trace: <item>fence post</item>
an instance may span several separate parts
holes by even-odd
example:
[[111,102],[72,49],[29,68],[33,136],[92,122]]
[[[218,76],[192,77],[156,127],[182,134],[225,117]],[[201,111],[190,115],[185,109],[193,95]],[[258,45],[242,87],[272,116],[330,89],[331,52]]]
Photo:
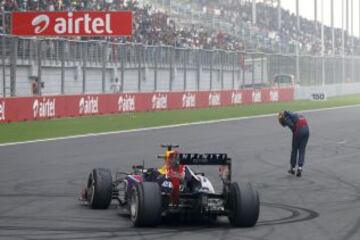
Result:
[[183,79],[184,83],[184,91],[188,90],[187,89],[187,63],[188,49],[182,49],[183,53],[183,65],[184,81]]
[[174,69],[173,69],[174,67],[174,58],[173,60],[174,54],[174,47],[168,47],[169,55],[170,60],[169,63],[169,91],[172,91],[174,74],[173,75]]
[[235,63],[237,68],[237,74],[236,78],[237,84],[237,88],[235,89],[240,89],[241,84],[240,83],[240,79],[241,69],[240,60],[241,56],[239,52],[236,52],[237,58]]
[[214,52],[215,51],[211,50],[210,59],[210,91],[214,90],[213,89],[213,62],[214,56],[213,57],[214,53]]
[[154,92],[158,91],[157,90],[157,86],[158,80],[157,82],[158,76],[158,61],[160,57],[160,46],[156,46],[158,47],[155,47],[155,51],[154,66]]
[[[354,80],[354,54],[352,51],[351,59],[351,81],[353,84]],[[354,49],[352,49],[353,52]]]
[[197,91],[201,90],[200,89],[200,71],[201,71],[200,69],[201,65],[200,50],[201,49],[197,49],[197,76],[196,80],[197,84]]
[[232,53],[233,60],[232,73],[232,90],[236,89],[235,88],[235,67],[236,57],[236,53]]
[[124,90],[124,82],[125,78],[124,80],[125,63],[127,56],[127,46],[125,45],[120,45],[120,53],[121,69],[121,74],[120,78],[121,78],[120,92],[123,92]]
[[336,75],[337,63],[336,65],[337,60],[335,56],[333,56],[333,60],[330,62],[332,62],[331,66],[332,65],[331,67],[333,71],[332,72],[332,84],[335,84],[337,80],[336,81],[336,77],[337,73]]
[[242,88],[245,84],[245,80],[246,66],[246,57],[244,51],[242,54]]
[[106,69],[108,53],[108,43],[105,41],[102,46],[103,50],[102,53],[103,51],[102,66],[102,93],[105,93],[106,81]]
[[2,88],[3,93],[3,97],[6,97],[6,48],[6,40],[4,35],[1,36],[2,40],[2,68],[2,72],[3,90]]
[[342,58],[342,82],[340,83],[344,83],[345,81],[345,77],[346,79],[345,74],[345,56],[343,53]]
[[259,55],[261,56],[261,83],[264,83],[264,55],[263,54]]
[[321,74],[322,80],[322,84],[320,85],[324,86],[325,84],[325,61],[324,57],[325,58],[324,54],[322,54],[321,59],[321,67],[322,71]]
[[270,58],[268,54],[264,54],[264,56],[266,60],[266,78],[269,85],[270,83],[270,87],[273,83],[273,80],[271,74],[271,70],[273,70],[269,68],[272,68],[272,61],[271,56]]
[[220,71],[221,89],[222,90],[224,90],[224,66],[225,52],[222,50],[220,53],[220,62],[221,66]]
[[300,84],[301,75],[300,66],[299,50],[298,44],[297,42],[296,49],[296,83],[299,84]]
[[10,61],[10,95],[12,96],[16,96],[16,72],[17,54],[17,48],[18,38],[16,37],[14,37],[12,43],[11,51],[10,56],[11,56]]
[[81,55],[83,59],[82,58],[83,63],[82,76],[83,74],[82,85],[82,93],[85,94],[86,90],[86,74],[87,76],[86,71],[87,67],[86,50],[87,50],[86,46],[87,42],[80,42],[81,46],[80,51],[81,49]]
[[252,64],[252,87],[254,87],[255,81],[255,61],[254,54],[251,54]]
[[138,85],[137,89],[139,93],[141,90],[141,71],[142,66],[141,62],[142,58],[141,57],[141,53],[140,49],[141,45],[136,45],[135,48],[138,64]]
[[42,93],[42,40],[37,39],[37,61],[38,69],[37,67],[38,72],[37,74],[38,80],[39,85],[40,83],[39,90],[39,94],[41,97]]
[[66,40],[60,40],[62,52],[61,50],[61,94],[63,95],[65,92],[65,51],[66,47],[65,47],[67,43]]

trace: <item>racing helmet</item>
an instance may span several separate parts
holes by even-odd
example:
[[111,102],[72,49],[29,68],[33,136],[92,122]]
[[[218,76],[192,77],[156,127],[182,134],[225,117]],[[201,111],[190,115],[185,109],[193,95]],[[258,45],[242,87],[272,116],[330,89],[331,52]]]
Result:
[[169,150],[171,151],[166,151],[165,156],[165,165],[168,167],[172,168],[176,166],[177,164],[176,157],[177,159],[178,152],[174,150]]
[[178,152],[174,150],[169,150],[171,151],[166,151],[164,157],[164,165],[160,168],[158,169],[160,173],[165,175],[168,174],[169,171],[174,170],[176,171],[178,169],[178,165],[177,158]]

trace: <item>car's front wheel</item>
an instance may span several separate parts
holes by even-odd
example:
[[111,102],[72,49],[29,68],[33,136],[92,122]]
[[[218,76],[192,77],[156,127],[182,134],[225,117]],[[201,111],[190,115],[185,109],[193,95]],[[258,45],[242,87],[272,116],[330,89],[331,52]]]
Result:
[[110,205],[112,198],[112,189],[113,191],[112,182],[112,177],[110,169],[98,168],[94,168],[89,175],[87,185],[87,200],[91,208],[96,209],[106,209]]

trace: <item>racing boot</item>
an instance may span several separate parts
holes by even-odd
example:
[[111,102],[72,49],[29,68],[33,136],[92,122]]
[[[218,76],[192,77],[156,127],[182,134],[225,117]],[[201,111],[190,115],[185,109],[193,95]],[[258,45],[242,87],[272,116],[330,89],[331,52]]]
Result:
[[289,174],[294,175],[295,173],[295,172],[294,168],[291,167],[288,171]]
[[297,177],[301,177],[302,173],[302,167],[299,167],[297,170],[297,174],[296,175]]

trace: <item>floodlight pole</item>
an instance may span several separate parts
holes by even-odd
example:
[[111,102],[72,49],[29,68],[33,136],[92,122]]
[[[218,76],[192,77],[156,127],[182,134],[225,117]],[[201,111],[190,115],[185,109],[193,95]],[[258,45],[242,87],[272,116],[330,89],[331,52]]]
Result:
[[252,24],[255,25],[256,25],[257,20],[256,11],[256,0],[252,0]]
[[1,37],[2,43],[2,49],[3,47],[2,54],[2,72],[3,90],[2,88],[3,94],[4,99],[6,96],[6,60],[5,62],[6,56],[6,52],[4,51],[6,43],[5,37],[6,31],[6,26],[5,19],[6,21],[5,15],[5,11],[3,11],[2,14],[2,18],[3,36]]
[[277,4],[278,18],[278,29],[280,32],[281,28],[281,18],[282,20],[281,11],[281,0],[277,0]]
[[299,8],[299,0],[296,0],[296,10],[297,24],[297,31],[299,35],[300,32],[300,23]]
[[[299,85],[300,81],[300,71],[299,54],[300,50],[299,41],[296,41],[296,81]],[[300,35],[300,24],[299,7],[299,0],[296,0],[296,10],[297,24],[296,26],[297,30],[297,34]]]
[[318,28],[317,21],[318,20],[317,17],[317,0],[314,0],[314,18],[315,30],[319,29]]
[[334,0],[331,0],[330,12],[331,18],[331,23],[332,39],[332,55],[335,56],[335,36],[334,19]]
[[325,84],[325,54],[324,37],[324,0],[321,0],[321,50],[322,68],[322,86],[326,85]]
[[345,0],[342,0],[342,83],[344,83],[345,79],[345,28],[345,15],[344,17],[345,9]]
[[354,8],[353,0],[351,0],[351,80],[353,83],[354,79],[354,26],[353,28]]

